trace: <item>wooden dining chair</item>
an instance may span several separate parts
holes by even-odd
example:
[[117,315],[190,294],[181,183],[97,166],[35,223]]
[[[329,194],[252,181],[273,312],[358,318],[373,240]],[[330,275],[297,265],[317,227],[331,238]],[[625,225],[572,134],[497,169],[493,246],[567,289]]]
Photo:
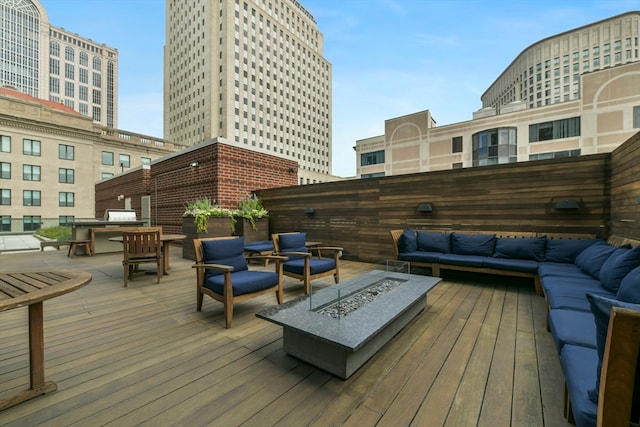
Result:
[[133,278],[134,273],[142,263],[155,263],[157,268],[156,277],[159,284],[163,271],[163,267],[162,244],[159,230],[154,231],[139,231],[123,232],[123,252],[124,286],[127,287],[128,281]]

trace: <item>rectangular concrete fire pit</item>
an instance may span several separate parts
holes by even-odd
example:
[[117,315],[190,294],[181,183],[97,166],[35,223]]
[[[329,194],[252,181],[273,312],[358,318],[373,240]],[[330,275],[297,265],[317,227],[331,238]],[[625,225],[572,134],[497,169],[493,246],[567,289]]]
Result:
[[[426,307],[426,293],[442,280],[438,278],[377,270],[340,284],[322,290],[309,297],[305,297],[256,313],[258,317],[283,326],[283,346],[285,352],[344,379],[348,378]],[[353,305],[355,300],[360,306],[336,317],[336,311],[343,312],[346,305]],[[375,297],[363,296],[372,286],[376,288],[373,292]],[[358,303],[363,298],[368,301],[362,303]],[[381,292],[378,288],[389,288]]]

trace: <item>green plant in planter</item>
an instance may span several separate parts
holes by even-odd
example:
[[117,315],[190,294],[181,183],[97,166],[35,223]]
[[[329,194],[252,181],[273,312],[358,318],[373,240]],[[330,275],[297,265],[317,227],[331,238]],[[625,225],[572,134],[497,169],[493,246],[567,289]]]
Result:
[[208,233],[207,224],[209,217],[224,217],[229,218],[231,230],[233,233],[235,230],[236,219],[232,210],[220,207],[211,199],[207,197],[202,197],[186,204],[186,208],[183,217],[193,217],[196,228],[198,233]]
[[245,219],[250,223],[252,228],[256,231],[256,220],[268,216],[268,211],[263,207],[262,202],[260,198],[254,194],[249,195],[244,197],[239,203],[235,213],[236,215]]

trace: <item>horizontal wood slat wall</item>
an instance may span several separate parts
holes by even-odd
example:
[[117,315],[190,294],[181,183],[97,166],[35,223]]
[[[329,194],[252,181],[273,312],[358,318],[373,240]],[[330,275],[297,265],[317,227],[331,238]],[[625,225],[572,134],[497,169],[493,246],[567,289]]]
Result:
[[[468,231],[499,230],[506,232],[529,232],[541,234],[570,234],[591,235],[604,238],[609,237],[611,156],[607,153],[571,158],[525,162],[511,164],[451,170],[262,190],[257,192],[270,212],[270,232],[307,231],[309,239],[344,247],[344,257],[368,262],[393,258],[389,230],[403,228]],[[570,198],[578,202],[580,207],[576,210],[556,210],[556,202]],[[426,213],[417,212],[417,205],[428,202],[434,211]],[[313,208],[314,214],[305,213],[306,208]]]
[[611,153],[612,174],[611,183],[611,231],[613,235],[640,240],[640,131]]

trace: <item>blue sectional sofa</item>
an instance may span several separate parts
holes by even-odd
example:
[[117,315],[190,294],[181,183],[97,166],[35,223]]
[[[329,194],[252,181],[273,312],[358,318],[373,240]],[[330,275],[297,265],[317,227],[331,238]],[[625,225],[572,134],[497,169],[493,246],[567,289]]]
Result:
[[[599,395],[606,387],[599,388],[600,374],[604,360],[611,364],[619,357],[630,363],[627,376],[632,386],[637,385],[636,392],[620,390],[611,385],[607,398],[619,406],[620,401],[628,401],[629,417],[637,422],[640,416],[640,371],[637,367],[638,344],[640,340],[640,246],[614,246],[601,239],[548,239],[544,237],[498,237],[494,234],[475,235],[455,232],[441,233],[408,229],[391,231],[397,259],[432,268],[432,274],[437,277],[444,268],[533,278],[538,292],[545,297],[548,309],[548,323],[565,377],[566,391],[566,417],[580,426],[596,426]],[[618,317],[635,334],[623,332],[636,338],[619,340],[629,352],[622,356],[610,355],[606,346],[610,314],[614,306],[623,308]],[[627,331],[620,325],[619,331]]]

